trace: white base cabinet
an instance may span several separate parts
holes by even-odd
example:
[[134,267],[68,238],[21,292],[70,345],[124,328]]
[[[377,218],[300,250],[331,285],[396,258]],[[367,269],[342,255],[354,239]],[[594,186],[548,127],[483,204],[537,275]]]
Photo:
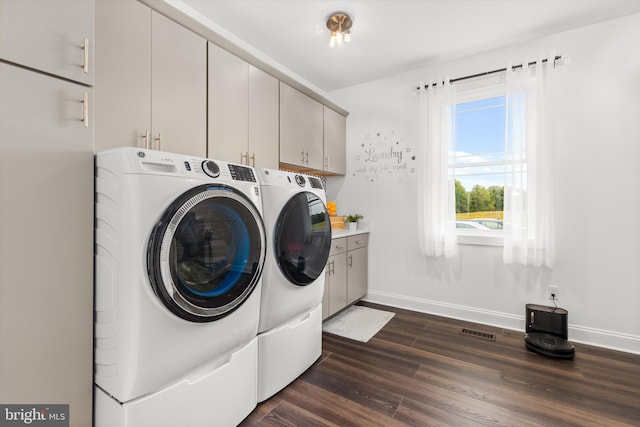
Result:
[[347,238],[340,238],[332,239],[332,244],[330,253],[325,270],[325,288],[323,296],[323,319],[324,319],[334,314],[346,306],[347,302],[347,260],[346,256],[347,244]]
[[358,234],[360,235],[348,236],[347,241],[347,306],[365,296],[367,292],[368,276],[368,234]]
[[325,288],[323,298],[323,319],[328,318],[366,295],[368,287],[368,233],[342,237],[333,239],[330,253],[325,272]]

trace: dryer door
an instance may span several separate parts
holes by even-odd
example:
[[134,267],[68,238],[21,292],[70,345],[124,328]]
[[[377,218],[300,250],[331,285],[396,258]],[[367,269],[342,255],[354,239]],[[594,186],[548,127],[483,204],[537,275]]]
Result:
[[304,286],[310,284],[320,276],[327,262],[331,245],[331,232],[329,216],[323,201],[312,192],[301,192],[293,196],[285,205],[280,213],[274,229],[274,246],[275,256],[280,269],[286,278],[295,285]]
[[202,185],[184,193],[168,208],[154,228],[149,239],[147,254],[147,267],[150,281],[155,293],[172,312],[185,319],[196,322],[206,322],[215,320],[230,314],[246,300],[255,288],[261,276],[265,258],[266,239],[263,223],[259,212],[251,201],[244,194],[233,188],[225,185]]

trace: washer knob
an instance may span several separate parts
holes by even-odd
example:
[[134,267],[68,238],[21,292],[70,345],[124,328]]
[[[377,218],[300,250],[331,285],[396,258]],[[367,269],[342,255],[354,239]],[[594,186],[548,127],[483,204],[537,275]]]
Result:
[[211,177],[216,178],[220,175],[220,169],[219,167],[214,161],[210,160],[206,160],[202,162],[202,168],[205,173],[206,174]]
[[305,182],[306,182],[305,178],[301,175],[296,175],[295,178],[297,184],[302,187],[305,186]]

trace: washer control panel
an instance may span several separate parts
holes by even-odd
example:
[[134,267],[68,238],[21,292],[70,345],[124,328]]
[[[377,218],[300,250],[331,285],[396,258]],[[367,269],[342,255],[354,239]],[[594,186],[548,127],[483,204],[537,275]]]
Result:
[[253,169],[249,167],[236,165],[232,164],[228,164],[232,179],[237,181],[241,181],[256,182],[256,178]]

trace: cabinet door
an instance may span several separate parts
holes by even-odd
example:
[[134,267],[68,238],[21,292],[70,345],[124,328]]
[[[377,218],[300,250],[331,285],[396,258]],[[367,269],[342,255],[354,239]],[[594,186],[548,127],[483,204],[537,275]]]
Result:
[[0,297],[0,402],[26,404],[69,403],[71,426],[89,426],[92,421],[93,348],[93,156],[91,119],[83,126],[83,96],[93,97],[89,88],[9,65],[0,63]]
[[0,58],[32,68],[89,85],[93,85],[93,28],[94,2],[90,0],[81,1],[65,0],[0,0]]
[[323,105],[295,89],[281,82],[280,87],[280,162],[286,163],[304,168],[322,170],[323,164]]
[[95,83],[95,151],[124,146],[146,147],[147,142],[144,136],[151,131],[151,9],[135,0],[124,0],[120,1],[97,1],[95,23],[96,29]]
[[248,145],[249,117],[249,64],[241,59],[210,42],[208,43],[209,79],[208,92],[209,96],[208,127],[209,125],[208,148],[208,157],[235,163],[247,164]]
[[328,316],[332,315],[344,308],[347,304],[347,257],[346,253],[342,253],[329,257],[329,262],[332,263],[331,267],[328,292],[328,303],[329,307],[328,312]]
[[151,82],[152,88],[151,106],[154,147],[165,151],[206,157],[207,99],[207,43],[205,39],[152,10],[152,68]]
[[249,66],[249,163],[254,166],[277,169],[279,165],[279,84],[277,79],[263,71],[253,66]]
[[351,304],[361,298],[367,293],[368,272],[368,248],[366,247],[352,250],[347,252],[347,304]]
[[325,106],[324,107],[324,171],[334,174],[344,175],[346,172],[346,117]]

